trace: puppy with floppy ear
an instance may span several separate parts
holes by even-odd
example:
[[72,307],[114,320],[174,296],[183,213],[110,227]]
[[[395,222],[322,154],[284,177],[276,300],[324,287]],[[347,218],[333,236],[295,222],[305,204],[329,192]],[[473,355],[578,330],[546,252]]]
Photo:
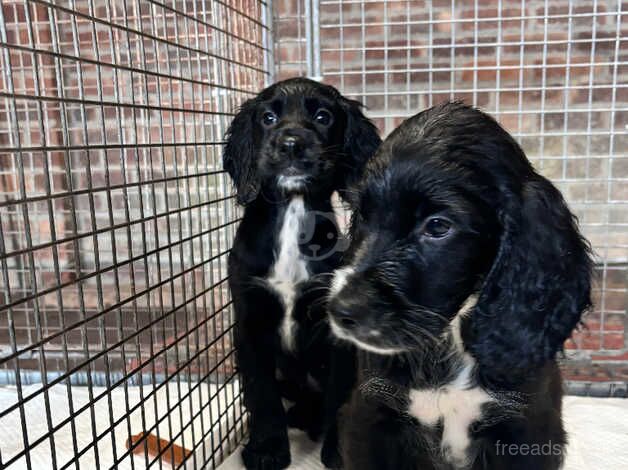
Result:
[[367,168],[352,226],[353,239],[345,267],[335,274],[329,303],[331,328],[336,335],[361,349],[358,385],[347,408],[341,439],[347,469],[557,469],[561,464],[566,439],[561,420],[561,380],[555,357],[590,305],[591,262],[589,248],[558,189],[535,171],[516,142],[488,115],[457,102],[434,107],[407,120],[386,139]]
[[[352,366],[332,361],[338,354],[332,352],[324,301],[332,271],[339,266],[341,238],[333,213],[331,197],[334,190],[342,194],[360,177],[366,162],[380,143],[376,128],[362,113],[358,102],[345,98],[333,87],[299,77],[274,84],[243,104],[227,131],[223,162],[235,185],[238,202],[246,207],[229,258],[229,281],[236,315],[235,342],[245,404],[250,414],[250,437],[242,455],[246,468],[271,470],[287,467],[291,461],[286,426],[304,428],[313,439],[327,429],[323,459],[327,465],[338,464],[335,417],[337,409],[350,393]],[[282,403],[282,398],[295,402],[286,412]]]

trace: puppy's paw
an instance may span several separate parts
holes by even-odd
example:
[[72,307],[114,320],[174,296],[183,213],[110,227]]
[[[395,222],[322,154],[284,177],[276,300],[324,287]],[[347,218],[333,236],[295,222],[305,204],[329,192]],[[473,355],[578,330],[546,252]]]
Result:
[[310,439],[313,441],[317,441],[322,431],[322,423],[320,417],[314,415],[311,408],[301,404],[296,404],[289,409],[286,414],[289,427],[296,428],[305,431]]
[[342,458],[339,452],[337,439],[330,439],[328,434],[324,440],[321,451],[321,461],[326,468],[337,470],[343,468]]
[[290,465],[291,461],[289,445],[287,435],[268,437],[261,441],[255,441],[251,440],[244,448],[242,452],[242,458],[245,468],[251,470],[280,470],[286,468]]

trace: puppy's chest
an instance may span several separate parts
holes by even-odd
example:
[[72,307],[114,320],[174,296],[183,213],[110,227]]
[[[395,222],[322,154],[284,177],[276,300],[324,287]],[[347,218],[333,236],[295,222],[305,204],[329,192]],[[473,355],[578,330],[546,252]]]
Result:
[[482,419],[484,405],[494,401],[492,397],[479,386],[470,386],[473,365],[469,363],[462,368],[452,382],[437,388],[413,389],[409,391],[409,400],[408,413],[424,426],[431,427],[441,424],[442,428],[442,434],[439,452],[441,457],[456,468],[466,469],[472,462],[473,457],[470,453],[471,445],[471,439],[470,428],[473,423]]
[[302,197],[295,196],[291,201],[286,209],[278,234],[275,255],[275,261],[269,272],[266,282],[276,293],[280,299],[284,310],[282,319],[279,328],[279,333],[283,348],[289,351],[293,351],[295,346],[296,324],[293,315],[294,307],[298,293],[299,285],[310,278],[307,261],[301,252],[299,247],[302,230],[306,215],[306,208]]

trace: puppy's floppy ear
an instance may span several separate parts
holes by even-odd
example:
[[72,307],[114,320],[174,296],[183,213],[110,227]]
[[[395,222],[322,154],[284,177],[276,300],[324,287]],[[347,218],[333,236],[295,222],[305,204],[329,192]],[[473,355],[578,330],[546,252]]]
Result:
[[342,154],[342,159],[339,166],[341,173],[338,191],[344,199],[350,199],[350,195],[344,191],[356,185],[363,175],[364,169],[367,162],[375,152],[381,143],[378,131],[375,125],[362,112],[362,104],[358,101],[342,97],[340,100],[340,104],[346,116],[346,124]]
[[226,143],[223,152],[223,167],[229,174],[233,180],[237,191],[237,200],[240,204],[245,205],[255,200],[259,192],[261,184],[257,168],[257,150],[254,145],[253,130],[257,100],[253,98],[242,104],[238,112],[232,121],[225,135]]
[[489,379],[507,383],[520,380],[529,371],[544,364],[548,359],[553,359],[579,322],[584,311],[590,307],[591,257],[588,243],[579,233],[575,220],[559,191],[545,178],[533,173],[523,185],[520,196],[510,192],[503,202],[504,209],[499,215],[503,230],[500,246],[493,265],[486,279],[475,311],[470,319],[472,340],[469,347],[480,366],[481,373]]

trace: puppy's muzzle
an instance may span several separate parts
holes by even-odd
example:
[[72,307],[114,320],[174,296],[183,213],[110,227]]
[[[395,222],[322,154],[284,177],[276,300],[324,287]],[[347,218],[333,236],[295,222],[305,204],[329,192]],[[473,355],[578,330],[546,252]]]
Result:
[[357,297],[353,295],[347,295],[345,290],[331,299],[328,306],[330,316],[337,325],[343,328],[346,332],[360,335],[373,328],[372,321],[369,314],[369,307]]
[[328,305],[328,311],[331,318],[335,323],[348,331],[354,330],[358,328],[361,317],[361,312],[364,312],[364,306],[360,306],[351,290],[347,290],[348,278],[355,273],[353,269],[348,267],[336,271],[332,282],[331,291],[331,295]]
[[330,303],[328,307],[329,313],[334,320],[338,324],[347,330],[351,330],[357,328],[358,324],[358,316],[359,314],[356,308],[350,304],[339,300],[338,298],[334,298]]

